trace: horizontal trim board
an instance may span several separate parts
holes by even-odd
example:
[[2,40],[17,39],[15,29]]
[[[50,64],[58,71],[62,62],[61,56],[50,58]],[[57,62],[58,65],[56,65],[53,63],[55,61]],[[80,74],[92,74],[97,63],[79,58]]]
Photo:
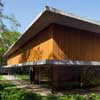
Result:
[[40,60],[42,61],[30,62],[21,63],[19,64],[13,65],[1,66],[4,67],[15,67],[28,66],[37,66],[40,65],[38,66],[43,65],[63,65],[74,66],[78,65],[76,66],[100,66],[100,61],[79,61],[65,60]]

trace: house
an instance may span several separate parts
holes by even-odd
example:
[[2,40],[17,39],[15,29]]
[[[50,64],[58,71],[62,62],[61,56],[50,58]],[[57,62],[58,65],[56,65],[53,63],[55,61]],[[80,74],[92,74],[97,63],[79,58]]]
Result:
[[7,55],[7,66],[8,68],[16,66],[30,66],[34,67],[35,74],[35,78],[34,81],[38,82],[42,81],[41,75],[42,76],[44,72],[48,78],[48,79],[53,86],[58,87],[63,87],[69,84],[75,84],[80,82],[80,77],[79,77],[81,69],[88,68],[87,66],[91,66],[95,67],[96,66],[100,66],[100,23],[95,21],[84,18],[74,15],[70,13],[66,13],[60,10],[54,9],[56,8],[46,7],[32,22],[25,31],[15,44],[12,45],[5,54],[6,57]]

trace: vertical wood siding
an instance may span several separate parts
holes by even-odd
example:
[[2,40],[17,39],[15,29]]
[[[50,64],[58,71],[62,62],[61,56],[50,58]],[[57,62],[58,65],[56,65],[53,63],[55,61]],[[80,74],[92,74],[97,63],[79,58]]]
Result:
[[28,62],[40,60],[47,60],[51,59],[60,60],[76,60],[93,61],[99,61],[100,59],[100,33],[94,33],[86,31],[73,28],[63,26],[55,24],[53,24],[51,25],[42,31],[38,33],[35,37],[33,37],[26,43],[22,46],[15,52],[9,56],[8,57],[8,62],[7,60],[8,65],[11,64],[16,64],[26,62]]
[[15,64],[27,62],[30,62],[39,60],[52,59],[52,57],[51,53],[53,49],[52,48],[52,25],[50,25],[50,26],[39,33],[33,38],[32,38],[26,43],[15,52],[9,56],[8,57],[8,62],[7,60],[8,65],[11,64]]
[[55,25],[53,39],[53,59],[60,60],[64,59],[64,60],[68,59],[66,60],[77,60],[92,61],[99,61],[100,59],[100,33],[94,33],[82,30],[80,30],[72,28],[66,27],[59,25]]

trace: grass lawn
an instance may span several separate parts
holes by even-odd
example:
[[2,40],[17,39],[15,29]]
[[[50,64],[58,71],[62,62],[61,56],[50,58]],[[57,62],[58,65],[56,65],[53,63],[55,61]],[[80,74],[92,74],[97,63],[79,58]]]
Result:
[[19,80],[23,80],[30,81],[29,76],[30,75],[16,75],[16,76]]
[[5,79],[1,74],[0,76],[0,81],[2,80],[6,80]]

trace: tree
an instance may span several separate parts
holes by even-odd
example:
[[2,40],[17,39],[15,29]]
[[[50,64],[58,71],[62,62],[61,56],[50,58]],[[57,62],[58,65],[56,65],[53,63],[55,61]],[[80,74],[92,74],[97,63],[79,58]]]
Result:
[[0,48],[0,60],[1,58],[0,62],[1,66],[3,62],[4,64],[3,60],[3,58],[4,60],[3,55],[11,45],[15,43],[15,42],[18,38],[20,35],[21,34],[17,32],[7,31],[6,32],[2,32],[1,34],[1,38],[0,45],[1,43]]
[[7,31],[6,32],[2,32],[1,35],[1,41],[2,45],[0,46],[4,49],[0,52],[3,52],[4,53],[11,45],[15,43],[15,42],[18,38],[20,35],[21,34],[17,32]]
[[8,26],[4,24],[4,20],[8,20],[10,23],[11,25],[12,23],[11,30],[12,28],[14,32],[19,26],[20,28],[20,25],[18,21],[16,19],[14,15],[10,15],[10,16],[4,14],[3,12],[4,10],[3,9],[4,5],[2,1],[3,0],[0,0],[0,33],[6,31],[10,30],[6,27]]
[[[17,40],[20,35],[20,34],[21,33],[17,32],[17,28],[21,26],[20,25],[18,21],[16,19],[14,15],[10,16],[3,14],[3,9],[4,5],[2,1],[3,0],[0,0],[0,57],[1,61],[0,59],[0,65],[2,65],[3,55],[6,50]],[[8,20],[10,22],[11,28],[8,28],[7,25],[4,24],[4,20]]]

